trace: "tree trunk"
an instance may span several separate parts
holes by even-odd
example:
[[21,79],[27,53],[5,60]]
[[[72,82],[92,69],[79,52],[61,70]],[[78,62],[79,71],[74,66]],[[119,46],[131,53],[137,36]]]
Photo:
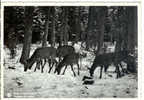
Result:
[[53,15],[52,24],[52,31],[51,38],[52,44],[51,44],[53,48],[55,45],[55,36],[56,30],[55,29],[56,23],[55,19],[56,21],[56,12],[55,7],[51,8],[54,9],[52,11]]
[[21,63],[24,64],[25,64],[25,62],[29,57],[30,51],[30,47],[32,36],[32,29],[33,15],[32,16],[34,9],[33,7],[26,7],[25,10],[25,28],[24,41],[22,53],[20,60]]
[[[124,31],[124,26],[121,24],[124,22],[120,20],[125,19],[125,17],[123,16],[119,16],[123,14],[121,13],[125,11],[124,10],[123,7],[118,7],[118,14],[117,18],[119,18],[117,20],[118,24],[117,28],[118,26],[118,28],[116,36],[116,43],[115,52],[118,52],[122,50],[122,48],[126,48],[123,46],[122,45],[123,41],[126,41],[126,38],[127,36]],[[125,38],[124,36],[125,34]]]
[[[49,22],[50,12],[50,8],[49,8],[47,9],[46,10],[46,14],[45,27],[45,32],[43,36],[43,39],[42,46],[45,47],[47,46],[47,40],[49,27]],[[47,12],[47,10],[48,10],[48,11]]]
[[[127,7],[126,12],[127,10],[127,20],[128,18],[127,27],[128,27],[127,32],[128,32],[127,35],[127,50],[128,50],[133,54],[135,54],[135,47],[137,47],[137,7]],[[131,59],[127,59],[129,60],[129,63],[127,65],[127,70],[133,73],[137,72],[137,66],[136,59],[134,59],[131,63]]]
[[106,15],[107,13],[107,8],[105,7],[97,7],[98,10],[97,13],[96,17],[97,15],[96,19],[97,25],[96,23],[97,29],[96,28],[97,32],[96,32],[98,35],[97,34],[98,38],[97,36],[98,40],[98,44],[97,48],[96,55],[100,55],[99,54],[103,45],[104,37],[104,33],[105,27],[104,27]]
[[134,51],[135,50],[135,46],[137,46],[137,7],[127,7],[127,14],[128,18],[127,16],[128,20],[128,24],[127,22],[128,26],[128,34],[127,32],[128,36],[127,39],[128,37],[128,40],[127,49],[131,51]]
[[85,35],[86,39],[86,50],[88,50],[90,46],[90,39],[91,41],[90,37],[92,33],[92,28],[94,19],[93,16],[94,12],[95,13],[94,9],[96,8],[92,7],[89,7],[88,21],[88,24]]
[[64,25],[64,45],[67,45],[68,43],[69,34],[68,33],[68,7],[65,7],[64,10],[64,21],[63,19]]
[[61,7],[62,12],[61,13],[61,17],[60,17],[62,25],[61,23],[60,27],[60,37],[59,46],[61,46],[65,43],[63,43],[64,39],[64,7]]
[[80,15],[80,7],[76,7],[75,10],[75,27],[76,33],[75,42],[77,43],[79,41],[81,29]]

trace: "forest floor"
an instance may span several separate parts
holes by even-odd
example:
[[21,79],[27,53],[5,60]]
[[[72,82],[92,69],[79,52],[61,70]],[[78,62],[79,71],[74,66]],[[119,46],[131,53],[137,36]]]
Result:
[[[16,98],[20,97],[31,98],[133,98],[137,97],[138,86],[137,75],[133,74],[128,74],[118,79],[116,79],[116,75],[115,73],[111,73],[109,72],[114,72],[114,66],[110,66],[109,71],[107,74],[103,72],[103,76],[102,79],[99,79],[99,74],[100,70],[98,67],[95,71],[94,78],[94,84],[90,85],[83,85],[83,76],[89,76],[89,73],[86,67],[90,67],[94,58],[94,55],[88,52],[87,53],[87,57],[82,59],[80,74],[80,76],[78,76],[74,77],[70,67],[67,69],[65,75],[57,75],[53,73],[54,69],[51,73],[46,72],[48,71],[48,65],[49,64],[45,65],[44,73],[41,73],[38,69],[35,73],[34,70],[35,64],[33,65],[33,69],[26,72],[24,72],[24,67],[23,65],[19,63],[19,61],[21,54],[22,49],[22,45],[18,45],[17,48],[17,53],[15,58],[13,59],[10,58],[10,53],[9,51],[5,46],[4,51],[4,97],[9,98],[7,97],[12,97]],[[31,55],[35,49],[36,48],[41,45],[32,45],[31,51]],[[79,45],[76,45],[75,47],[77,51],[77,52],[81,51]],[[76,73],[77,71],[77,66],[74,66],[74,69]],[[15,68],[13,69],[10,68]]]

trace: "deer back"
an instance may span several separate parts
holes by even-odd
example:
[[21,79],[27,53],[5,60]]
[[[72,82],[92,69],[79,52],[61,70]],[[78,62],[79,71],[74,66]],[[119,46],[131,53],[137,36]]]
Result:
[[36,49],[36,50],[35,53],[36,51],[35,56],[37,58],[43,58],[56,57],[56,49],[52,47],[44,47]]
[[67,55],[75,52],[75,51],[74,47],[66,45],[62,46],[61,46],[57,48],[57,56],[59,57],[63,57]]

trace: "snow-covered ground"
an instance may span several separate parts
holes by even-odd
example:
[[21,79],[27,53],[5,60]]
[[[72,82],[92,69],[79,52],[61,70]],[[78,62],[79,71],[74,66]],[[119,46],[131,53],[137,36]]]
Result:
[[[137,75],[130,74],[116,80],[115,73],[111,73],[103,74],[103,75],[102,79],[99,79],[99,73],[100,71],[98,67],[96,70],[94,76],[94,84],[90,85],[83,85],[83,81],[82,80],[83,76],[89,76],[89,73],[86,67],[90,67],[94,58],[93,54],[87,52],[87,57],[82,59],[81,69],[80,72],[80,76],[78,76],[74,77],[70,67],[67,69],[65,75],[55,75],[53,71],[50,73],[47,72],[49,68],[48,65],[49,64],[45,65],[44,73],[41,73],[40,70],[33,72],[35,65],[34,63],[33,68],[33,69],[26,72],[24,72],[23,65],[19,63],[19,61],[21,54],[22,46],[18,44],[17,50],[17,54],[15,58],[16,59],[10,59],[10,53],[9,51],[5,46],[4,51],[4,97],[12,97],[16,98],[20,97],[31,98],[59,98],[59,97],[64,98],[105,98],[109,97],[116,98],[120,97],[125,98],[130,98],[137,97],[138,84],[137,83]],[[32,45],[31,51],[31,55],[32,54],[34,50],[39,46],[37,45]],[[79,45],[75,45],[76,51],[79,52],[81,51]],[[113,71],[115,70],[113,66],[111,66],[109,70]],[[77,71],[77,66],[73,66],[75,67],[74,69],[76,73]],[[8,67],[13,67],[16,69],[11,69]]]

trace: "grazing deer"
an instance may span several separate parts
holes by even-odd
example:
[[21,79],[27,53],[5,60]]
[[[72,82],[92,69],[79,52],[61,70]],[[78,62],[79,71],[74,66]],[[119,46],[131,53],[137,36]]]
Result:
[[59,63],[61,61],[63,57],[67,55],[75,52],[75,51],[74,47],[67,45],[63,45],[65,46],[59,46],[57,49],[57,56],[59,59]]
[[92,68],[88,68],[89,70],[90,76],[93,77],[94,72],[97,67],[100,66],[101,68],[100,73],[100,77],[98,78],[102,78],[102,71],[104,66],[105,70],[105,73],[109,65],[111,65],[113,63],[115,65],[117,74],[117,78],[121,77],[120,76],[119,64],[126,59],[128,54],[127,51],[121,51],[119,52],[111,53],[107,53],[96,56],[91,67]]
[[[40,47],[42,48],[37,48],[32,55],[26,62],[24,69],[24,71],[27,71],[27,69],[31,69],[33,64],[36,62],[39,63],[37,65],[41,63],[42,63],[42,58],[43,60],[44,58],[45,62],[43,66],[41,68],[41,72],[43,72],[44,65],[45,65],[46,61],[46,59],[50,60],[49,65],[50,68],[49,71],[50,72],[53,66],[53,64],[50,64],[56,62],[54,61],[56,57],[56,49],[52,47]],[[35,71],[37,67],[38,66],[36,66]]]
[[72,66],[71,67],[72,73],[73,71],[74,76],[76,76],[75,71],[74,73],[73,65],[76,64],[77,64],[78,70],[78,76],[80,74],[79,71],[79,62],[78,64],[79,60],[79,54],[77,53],[73,53],[69,54],[65,56],[64,56],[63,60],[59,63],[55,70],[55,74],[57,71],[57,74],[60,74],[61,70],[64,66],[66,66],[63,73],[63,76],[66,70],[68,65]]

